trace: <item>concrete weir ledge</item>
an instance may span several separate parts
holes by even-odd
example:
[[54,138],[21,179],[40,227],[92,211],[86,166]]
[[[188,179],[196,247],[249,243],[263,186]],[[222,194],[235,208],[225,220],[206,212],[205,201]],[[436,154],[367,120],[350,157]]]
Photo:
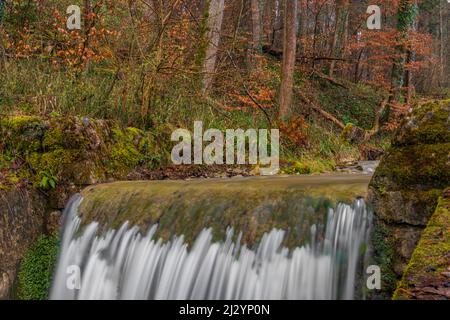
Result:
[[369,182],[371,178],[371,174],[328,174],[313,176],[278,176],[223,179],[205,179],[186,181],[153,181],[119,182],[91,186],[82,191],[83,201],[78,209],[85,225],[96,220],[103,228],[118,228],[127,221],[132,225],[138,225],[144,233],[153,224],[159,224],[158,236],[167,239],[176,234],[183,234],[189,242],[205,227],[212,228],[215,237],[222,240],[228,226],[244,233],[244,241],[249,244],[257,242],[263,234],[274,228],[289,230],[286,243],[294,246],[306,239],[302,235],[315,223],[325,223],[329,208],[333,208],[340,202],[351,204],[357,197],[366,197]]

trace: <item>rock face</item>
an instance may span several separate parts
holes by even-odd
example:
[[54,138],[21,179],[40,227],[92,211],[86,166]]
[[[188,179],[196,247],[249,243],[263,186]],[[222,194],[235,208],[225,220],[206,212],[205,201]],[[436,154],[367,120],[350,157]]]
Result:
[[9,298],[16,274],[17,267],[21,259],[29,247],[44,230],[45,219],[44,216],[44,199],[35,192],[21,188],[9,191],[0,191],[0,300]]
[[0,119],[0,168],[4,167],[8,168],[0,182],[4,186],[22,184],[31,184],[35,188],[43,189],[48,193],[51,207],[58,209],[64,208],[69,197],[81,187],[113,179],[124,179],[135,168],[149,163],[154,151],[155,144],[150,136],[135,128],[122,128],[112,121],[83,119],[76,117],[53,117],[45,118],[30,116],[14,116]]
[[58,231],[61,218],[61,212],[70,196],[89,185],[116,179],[125,179],[139,167],[151,168],[156,145],[151,137],[137,128],[123,128],[111,121],[84,119],[76,117],[38,117],[20,115],[0,118],[0,299],[11,297],[11,289],[15,279],[17,267],[26,252],[40,234],[50,235]]
[[394,140],[391,148],[381,162],[370,184],[369,191],[369,199],[373,205],[375,216],[374,223],[373,246],[375,262],[382,270],[382,292],[381,297],[387,297],[391,295],[407,264],[424,228],[433,212],[443,191],[450,183],[450,100],[437,102],[430,102],[415,108],[405,120]]
[[447,189],[442,198],[440,198],[438,206],[422,235],[419,243],[413,254],[411,259],[405,271],[402,279],[394,295],[394,299],[418,299],[435,300],[450,299],[450,193],[450,189]]

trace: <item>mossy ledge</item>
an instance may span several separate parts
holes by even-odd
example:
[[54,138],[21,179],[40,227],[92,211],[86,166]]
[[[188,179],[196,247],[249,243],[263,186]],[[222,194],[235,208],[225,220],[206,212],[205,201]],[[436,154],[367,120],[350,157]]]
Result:
[[369,199],[373,206],[375,215],[372,242],[374,264],[380,265],[382,272],[382,291],[375,294],[373,298],[386,298],[391,297],[416,246],[422,233],[435,209],[439,198],[450,181],[450,122],[450,100],[433,101],[414,107],[409,116],[405,118],[393,141],[392,146],[382,160],[372,179],[369,188]]
[[283,177],[266,177],[198,180],[190,181],[130,181],[110,183],[88,187],[81,192],[84,198],[78,211],[85,225],[94,221],[98,222],[103,230],[111,228],[118,229],[125,222],[138,227],[145,234],[151,225],[159,224],[156,236],[168,240],[174,235],[183,235],[188,243],[192,243],[203,228],[212,228],[214,240],[224,240],[228,226],[232,226],[237,233],[243,232],[243,242],[251,246],[255,245],[265,233],[275,228],[288,231],[284,245],[293,248],[310,239],[307,235],[313,223],[326,221],[328,210],[340,202],[353,203],[355,198],[366,195],[369,175],[330,175],[328,176],[298,176],[287,179]]
[[398,299],[450,299],[450,294],[448,288],[448,284],[450,279],[450,190],[448,188],[441,199],[434,213],[422,235],[418,245],[414,251],[413,255],[395,292],[393,298]]

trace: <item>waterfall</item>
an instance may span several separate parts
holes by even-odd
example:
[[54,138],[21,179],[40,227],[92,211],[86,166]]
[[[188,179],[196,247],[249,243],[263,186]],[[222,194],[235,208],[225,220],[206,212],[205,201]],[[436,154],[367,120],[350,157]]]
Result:
[[[127,222],[118,229],[99,234],[99,226],[95,221],[82,229],[78,209],[83,197],[77,196],[71,200],[66,209],[60,256],[56,270],[50,297],[54,299],[190,299],[259,300],[290,299],[354,299],[358,275],[364,253],[360,253],[368,240],[371,215],[362,199],[356,200],[352,205],[340,204],[334,209],[329,209],[326,227],[311,226],[311,238],[310,243],[291,249],[282,246],[286,231],[275,229],[266,234],[253,249],[241,244],[241,234],[235,240],[233,228],[229,228],[223,242],[213,242],[212,229],[203,229],[191,247],[186,243],[183,236],[174,236],[169,242],[155,237],[157,226],[151,226],[146,234],[142,234],[137,226],[131,227]],[[79,286],[69,286],[78,280]],[[80,270],[76,275],[72,270]]]

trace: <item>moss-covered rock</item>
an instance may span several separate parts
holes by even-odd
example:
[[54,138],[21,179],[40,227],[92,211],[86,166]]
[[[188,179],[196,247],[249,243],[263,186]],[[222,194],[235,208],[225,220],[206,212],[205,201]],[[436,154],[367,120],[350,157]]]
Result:
[[417,144],[431,144],[448,143],[450,140],[450,124],[449,120],[450,104],[450,100],[445,100],[443,101],[427,103],[412,110],[411,116],[409,116],[392,142],[394,146],[401,146]]
[[345,142],[352,143],[357,143],[355,144],[361,143],[364,139],[365,135],[365,131],[352,123],[348,123],[345,127],[341,133],[341,140]]
[[422,235],[419,243],[414,252],[394,295],[394,299],[450,299],[450,292],[448,288],[448,284],[450,279],[450,189],[444,193],[444,197],[440,198],[439,203],[435,211]]
[[127,128],[123,130],[118,127],[112,128],[112,136],[113,142],[107,168],[109,173],[113,175],[126,175],[130,170],[130,168],[134,168],[144,163],[149,153],[152,144],[151,142],[144,132],[136,128]]
[[[2,167],[8,169],[7,176],[3,181],[25,181],[32,184],[34,188],[42,189],[50,194],[64,195],[66,190],[77,186],[82,187],[111,179],[125,179],[127,175],[138,167],[153,164],[147,159],[154,159],[155,145],[151,136],[136,128],[122,128],[117,124],[110,121],[73,117],[51,117],[43,118],[27,116],[12,116],[0,119],[0,134],[3,142],[0,146],[0,158]],[[64,198],[53,202],[60,203],[56,208],[62,208],[68,198]]]
[[21,154],[23,155],[38,151],[41,147],[41,142],[44,135],[45,126],[42,120],[34,116],[22,116],[7,117],[0,119],[1,141],[2,153],[6,153],[6,156],[11,156],[14,154]]
[[383,275],[383,297],[391,295],[406,266],[419,239],[421,232],[425,227],[436,206],[438,198],[449,184],[450,178],[450,100],[425,103],[414,108],[409,116],[405,119],[393,141],[392,146],[382,160],[372,179],[369,188],[369,196],[375,212],[373,246],[375,263],[381,266]]

